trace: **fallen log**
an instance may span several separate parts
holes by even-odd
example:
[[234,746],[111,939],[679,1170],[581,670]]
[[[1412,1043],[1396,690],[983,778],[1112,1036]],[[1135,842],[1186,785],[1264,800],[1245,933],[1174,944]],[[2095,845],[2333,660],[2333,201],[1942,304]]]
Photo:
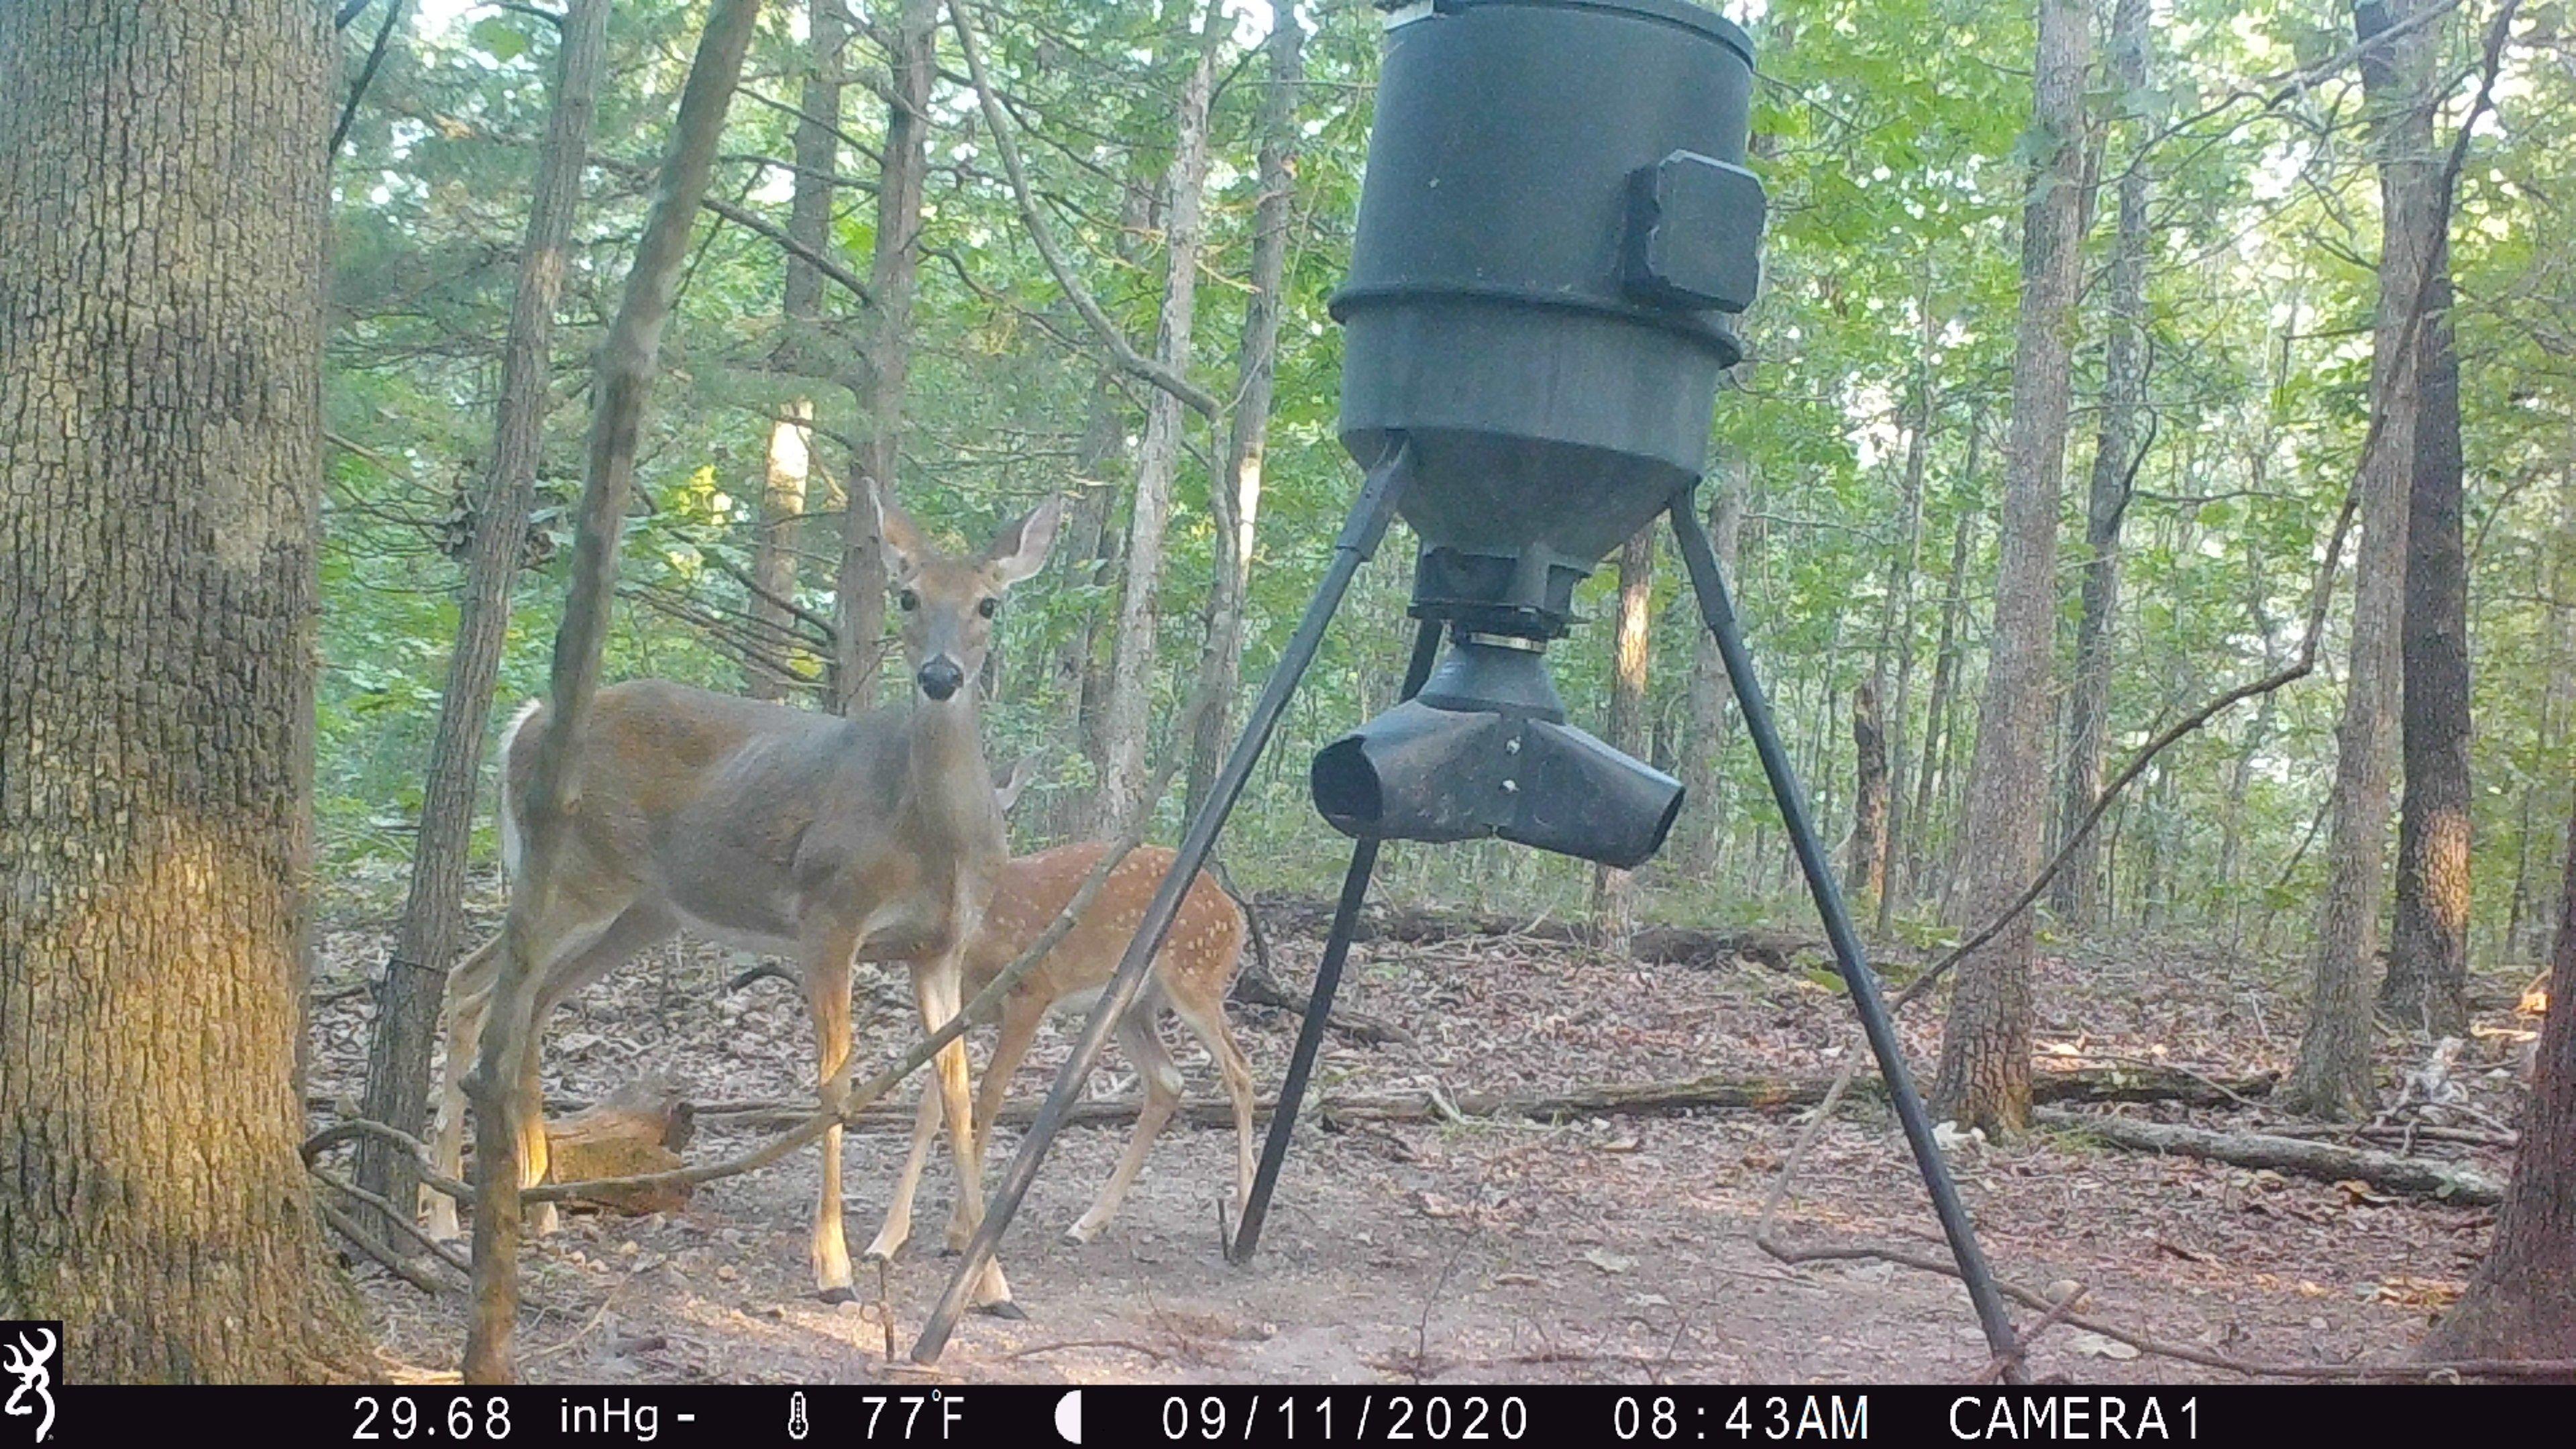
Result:
[[[1593,944],[1594,934],[1588,925],[1570,920],[1419,906],[1390,906],[1379,901],[1363,905],[1353,932],[1353,941],[1415,944],[1468,937],[1515,937],[1566,944]],[[1336,901],[1318,897],[1263,895],[1258,901],[1264,919],[1285,933],[1320,937],[1327,933],[1336,909]]]
[[[1814,1106],[1823,1100],[1832,1082],[1824,1077],[1709,1076],[1673,1082],[1581,1086],[1556,1093],[1503,1093],[1470,1089],[1438,1095],[1428,1092],[1326,1095],[1312,1108],[1328,1122],[1407,1122],[1464,1119],[1554,1119],[1588,1116],[1668,1115],[1703,1110],[1761,1111]],[[2214,1081],[2165,1069],[2093,1068],[2041,1074],[2032,1084],[2037,1102],[2177,1101],[2204,1106],[2226,1105],[2229,1093],[2255,1097],[2271,1090],[2275,1074]],[[768,1126],[800,1120],[813,1109],[802,1103],[774,1102],[701,1107],[699,1116],[747,1126]],[[1138,1102],[1122,1098],[1081,1100],[1071,1106],[1068,1123],[1128,1123],[1136,1117]],[[1231,1127],[1231,1104],[1222,1097],[1185,1097],[1175,1119],[1195,1126]],[[864,1111],[852,1125],[861,1130],[910,1130],[916,1116],[912,1108],[888,1105]],[[1024,1127],[1036,1114],[1038,1099],[1021,1097],[1004,1103],[998,1121]],[[1875,1077],[1855,1081],[1852,1091],[1872,1095],[1883,1090]],[[1266,1120],[1275,1105],[1275,1097],[1256,1100],[1255,1115]]]
[[[1363,908],[1354,928],[1355,943],[1423,944],[1462,939],[1512,938],[1579,946],[1601,946],[1598,934],[1587,922],[1456,909],[1371,903]],[[1829,944],[1817,936],[1767,928],[1719,929],[1657,925],[1633,934],[1628,949],[1636,959],[1651,963],[1716,968],[1742,959],[1773,969],[1788,969],[1799,955],[1825,953]],[[1320,937],[1328,931],[1336,903],[1309,897],[1265,897],[1260,905],[1264,915],[1286,933]],[[1879,951],[1882,962],[1892,953]]]
[[[685,1165],[681,1153],[694,1133],[695,1108],[659,1079],[647,1078],[629,1084],[603,1102],[547,1123],[548,1181],[561,1183],[632,1177],[675,1170]],[[658,1189],[603,1191],[599,1196],[571,1199],[572,1204],[604,1208],[632,1216],[685,1208],[692,1190],[685,1184]]]
[[2493,1205],[2501,1201],[2502,1186],[2470,1167],[2309,1139],[2250,1132],[2218,1132],[2194,1127],[2096,1115],[2053,1108],[2035,1108],[2032,1117],[2044,1125],[2081,1132],[2107,1144],[2128,1149],[2182,1155],[2244,1167],[2290,1173],[2329,1182],[2358,1180],[2383,1191],[2436,1198],[2465,1205]]
[[1786,970],[1800,954],[1825,952],[1828,943],[1817,937],[1760,928],[1727,931],[1685,927],[1663,926],[1640,930],[1631,937],[1631,952],[1640,961],[1707,968],[1721,967],[1738,960],[1749,960],[1771,969]]

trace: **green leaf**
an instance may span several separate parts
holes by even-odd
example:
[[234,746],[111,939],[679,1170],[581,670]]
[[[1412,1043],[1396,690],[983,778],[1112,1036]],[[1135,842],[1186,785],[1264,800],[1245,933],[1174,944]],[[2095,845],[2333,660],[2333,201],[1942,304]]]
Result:
[[499,17],[488,17],[474,23],[469,30],[470,39],[476,47],[502,63],[513,61],[528,51],[530,43],[525,33]]

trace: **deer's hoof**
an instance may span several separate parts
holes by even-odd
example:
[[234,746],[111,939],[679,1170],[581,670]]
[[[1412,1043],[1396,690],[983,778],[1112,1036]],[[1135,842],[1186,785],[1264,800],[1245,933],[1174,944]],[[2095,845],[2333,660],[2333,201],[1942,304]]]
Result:
[[1025,1321],[1028,1316],[1013,1300],[1003,1299],[993,1303],[975,1306],[974,1312],[999,1319],[1011,1321]]
[[1072,1246],[1086,1246],[1096,1238],[1100,1230],[1099,1226],[1083,1221],[1079,1221],[1066,1229],[1062,1235],[1065,1242]]
[[834,1286],[817,1289],[814,1296],[823,1303],[833,1305],[857,1301],[857,1294],[849,1286]]

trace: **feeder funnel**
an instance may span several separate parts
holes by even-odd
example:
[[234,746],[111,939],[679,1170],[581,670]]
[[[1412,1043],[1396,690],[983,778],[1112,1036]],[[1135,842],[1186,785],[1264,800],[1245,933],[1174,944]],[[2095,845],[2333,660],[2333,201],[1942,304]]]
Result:
[[1575,584],[1701,475],[1718,378],[1742,353],[1724,318],[1752,302],[1765,203],[1759,183],[1743,167],[1752,55],[1742,30],[1685,0],[1423,0],[1387,8],[1385,52],[1349,277],[1331,304],[1346,333],[1339,436],[1364,468],[1403,460],[1402,514],[1420,540],[1411,613],[1451,624],[1451,650],[1420,697],[1326,748],[1313,767],[1317,806],[1336,827],[1355,835],[1431,840],[1493,835],[1624,867],[1651,856],[1679,808],[1679,784],[1565,724],[1538,651],[1569,628]]

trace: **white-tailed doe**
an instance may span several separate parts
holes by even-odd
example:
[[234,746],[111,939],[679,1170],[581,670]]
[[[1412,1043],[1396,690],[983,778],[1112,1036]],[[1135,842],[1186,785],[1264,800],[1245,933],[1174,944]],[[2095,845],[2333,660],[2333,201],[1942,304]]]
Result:
[[[1003,593],[1042,566],[1060,519],[1054,499],[1000,532],[982,554],[959,558],[930,547],[902,511],[869,487],[890,561],[903,651],[913,684],[907,703],[846,719],[652,680],[621,684],[598,693],[579,751],[579,788],[553,873],[560,911],[534,931],[538,1024],[568,995],[678,930],[796,961],[817,1036],[819,1074],[827,1094],[851,1053],[851,970],[857,958],[906,961],[924,1028],[941,1027],[961,1008],[965,950],[1007,857],[1003,821],[980,745],[975,685]],[[499,958],[496,940],[462,963],[454,978],[435,1146],[441,1167],[453,1175],[462,1151],[462,1074],[474,1056]],[[842,1228],[841,1128],[824,1136],[822,1184],[810,1244],[815,1286],[828,1297],[846,1296],[853,1281]],[[961,1215],[971,1230],[984,1200],[971,1142],[968,1061],[962,1040],[937,1055],[935,1096],[955,1137]],[[547,713],[531,705],[504,735],[501,825],[505,873],[517,881],[524,833],[520,801]],[[546,1156],[533,1051],[522,1103],[526,1181],[542,1180]],[[1008,1287],[997,1264],[976,1285],[975,1306],[1010,1313]],[[431,1193],[431,1229],[455,1232],[455,1204]],[[541,1207],[533,1221],[544,1232],[554,1215]]]

